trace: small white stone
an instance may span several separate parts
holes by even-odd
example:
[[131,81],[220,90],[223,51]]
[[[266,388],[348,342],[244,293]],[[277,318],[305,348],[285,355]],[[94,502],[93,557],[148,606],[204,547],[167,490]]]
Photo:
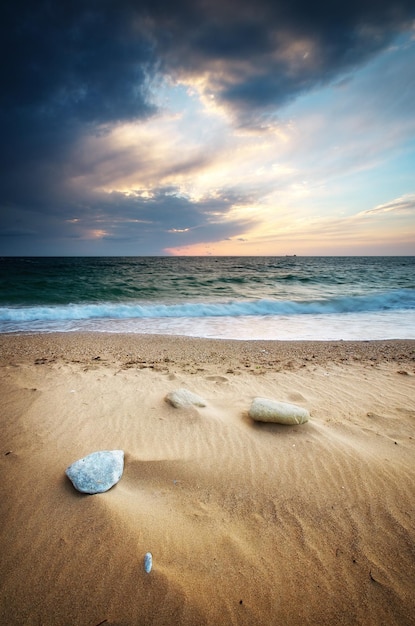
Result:
[[252,403],[249,412],[249,416],[256,421],[277,423],[291,425],[301,424],[307,422],[310,416],[308,410],[293,404],[277,401],[265,398],[255,397]]
[[203,398],[192,392],[184,388],[180,388],[176,390],[167,394],[165,398],[166,401],[176,408],[181,408],[191,406],[206,407],[206,402]]
[[145,571],[147,574],[151,572],[153,563],[152,554],[149,552],[148,551],[145,555],[144,560],[144,567]]

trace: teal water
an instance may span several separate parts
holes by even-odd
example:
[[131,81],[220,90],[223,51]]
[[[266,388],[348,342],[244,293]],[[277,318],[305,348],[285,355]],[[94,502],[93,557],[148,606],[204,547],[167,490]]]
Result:
[[188,257],[12,258],[0,258],[0,332],[54,331],[89,330],[105,332],[150,332],[233,338],[326,339],[415,338],[415,257]]

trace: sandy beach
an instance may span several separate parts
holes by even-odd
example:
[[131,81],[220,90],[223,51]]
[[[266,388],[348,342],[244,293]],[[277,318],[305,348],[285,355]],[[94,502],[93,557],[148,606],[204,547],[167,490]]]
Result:
[[[0,526],[1,540],[0,623],[6,625],[81,626],[180,625],[404,625],[415,623],[415,341],[318,342],[231,341],[136,335],[62,333],[58,334],[0,335],[1,446],[0,451]],[[64,471],[73,462],[96,450],[125,450],[125,468],[120,482],[104,494],[82,495],[74,489]],[[297,426],[253,423],[247,412],[255,395],[293,403],[310,410],[311,421]],[[167,393],[183,387],[204,397],[207,406],[175,409],[164,400]],[[142,564],[146,551],[153,554],[153,570],[147,575]]]

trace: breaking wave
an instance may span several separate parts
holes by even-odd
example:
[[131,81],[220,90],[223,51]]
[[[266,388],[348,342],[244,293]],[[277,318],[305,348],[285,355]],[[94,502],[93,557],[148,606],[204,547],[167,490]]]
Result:
[[279,316],[312,315],[409,310],[415,309],[415,291],[406,289],[361,296],[345,296],[306,301],[264,299],[260,300],[235,300],[224,302],[192,302],[171,304],[157,303],[90,303],[42,306],[0,307],[0,322],[11,323],[42,321],[59,321],[101,319],[197,318],[214,317],[269,316]]

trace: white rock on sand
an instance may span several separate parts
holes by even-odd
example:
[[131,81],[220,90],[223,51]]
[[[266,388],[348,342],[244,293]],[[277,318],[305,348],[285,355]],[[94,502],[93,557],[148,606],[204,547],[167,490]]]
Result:
[[203,398],[192,392],[184,388],[180,388],[176,390],[167,394],[165,398],[166,401],[176,408],[181,408],[191,406],[206,407],[206,402]]
[[153,564],[153,560],[152,555],[149,551],[145,554],[144,561],[144,567],[145,571],[147,574],[151,572]]
[[271,399],[256,397],[252,403],[249,411],[249,415],[254,421],[268,422],[291,425],[300,424],[307,422],[310,416],[309,412],[305,409],[296,405],[288,403],[276,401]]
[[108,490],[116,484],[120,479],[123,473],[124,465],[124,452],[121,450],[115,450],[109,451],[105,450],[92,453],[70,465],[66,470],[66,474],[78,491],[90,494],[102,493]]

